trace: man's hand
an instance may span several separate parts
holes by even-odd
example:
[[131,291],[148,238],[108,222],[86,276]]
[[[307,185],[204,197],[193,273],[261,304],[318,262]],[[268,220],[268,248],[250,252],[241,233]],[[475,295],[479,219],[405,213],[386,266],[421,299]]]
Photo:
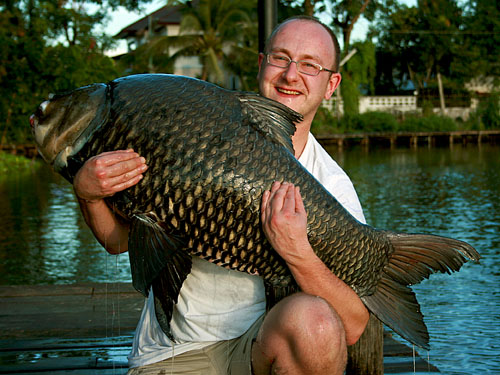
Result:
[[127,150],[121,150],[102,153],[87,160],[80,170],[76,174],[73,184],[77,197],[91,203],[113,195],[117,192],[124,190],[136,184],[143,178],[143,174],[147,169],[144,158],[140,156],[131,149]]
[[264,231],[269,241],[273,247],[285,261],[290,266],[302,261],[308,257],[314,256],[314,253],[309,243],[307,235],[307,216],[300,193],[300,189],[292,184],[284,182],[285,183],[274,182],[270,191],[265,191],[262,198],[261,211],[261,219]]

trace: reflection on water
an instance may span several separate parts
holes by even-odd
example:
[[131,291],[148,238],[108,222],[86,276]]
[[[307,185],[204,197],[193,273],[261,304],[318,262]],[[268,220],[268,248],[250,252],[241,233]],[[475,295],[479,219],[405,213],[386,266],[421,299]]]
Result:
[[[422,148],[417,150],[401,149],[373,149],[368,152],[358,149],[348,149],[341,153],[335,149],[329,150],[351,177],[359,194],[369,224],[381,228],[409,232],[425,232],[457,238],[471,243],[483,256],[480,264],[467,263],[460,272],[450,275],[435,275],[414,288],[421,305],[431,337],[430,361],[445,374],[500,374],[500,227],[500,148],[484,145],[482,147]],[[58,283],[131,281],[127,255],[109,256],[95,240],[83,221],[70,185],[40,162],[27,172],[0,177],[0,284],[53,284]]]
[[113,256],[107,254],[94,238],[91,232],[86,226],[80,213],[70,184],[54,173],[43,162],[36,162],[31,169],[19,173],[3,176],[0,180],[0,245],[0,285],[31,284],[58,284],[84,282],[130,281],[130,272],[127,255]]
[[431,336],[430,361],[445,374],[500,374],[500,241],[500,148],[484,146],[480,148],[474,147],[447,149],[390,150],[382,149],[365,152],[361,150],[348,150],[342,153],[334,150],[330,151],[352,178],[363,206],[368,223],[376,227],[407,232],[424,232],[442,235],[463,240],[474,246],[482,254],[481,264],[467,263],[458,273],[433,275],[429,279],[414,287]]

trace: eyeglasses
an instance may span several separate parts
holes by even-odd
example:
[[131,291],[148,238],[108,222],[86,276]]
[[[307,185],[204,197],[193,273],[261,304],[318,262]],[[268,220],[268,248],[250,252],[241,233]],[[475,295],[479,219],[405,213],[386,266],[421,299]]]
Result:
[[335,73],[334,71],[325,68],[318,64],[311,62],[302,60],[296,61],[292,60],[287,56],[275,53],[266,54],[267,59],[267,63],[273,66],[281,68],[288,68],[292,62],[296,63],[298,72],[308,75],[316,76],[322,71],[326,71],[331,73]]

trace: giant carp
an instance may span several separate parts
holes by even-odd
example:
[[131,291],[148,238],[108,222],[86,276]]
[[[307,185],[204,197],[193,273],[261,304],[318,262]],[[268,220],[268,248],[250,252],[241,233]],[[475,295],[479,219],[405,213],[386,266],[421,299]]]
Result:
[[290,182],[300,187],[308,217],[308,236],[313,249],[330,270],[354,290],[372,313],[401,336],[420,347],[428,348],[429,336],[415,295],[410,287],[433,273],[457,271],[468,259],[478,260],[481,256],[466,242],[434,235],[399,233],[362,224],[350,215],[295,158],[291,139],[301,115],[278,103],[254,93],[231,91],[197,79],[163,74],[144,74],[119,78],[108,83],[94,84],[54,96],[40,105],[30,120],[38,150],[47,163],[70,182],[87,159],[105,151],[131,148],[146,158],[149,168],[138,184],[107,199],[108,203],[130,220],[129,255],[134,288],[146,296],[153,289],[157,318],[164,332],[172,338],[169,323],[182,283],[190,272],[192,257],[200,257],[223,267],[262,276],[270,296],[278,297],[298,288],[286,264],[268,243],[261,227],[260,206],[262,193],[270,188],[274,181]]

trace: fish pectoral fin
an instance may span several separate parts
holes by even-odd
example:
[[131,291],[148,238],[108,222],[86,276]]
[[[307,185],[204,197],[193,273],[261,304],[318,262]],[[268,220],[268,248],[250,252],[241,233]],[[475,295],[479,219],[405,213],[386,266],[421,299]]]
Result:
[[187,252],[183,251],[185,242],[182,238],[169,233],[154,219],[154,215],[143,214],[134,216],[131,225],[128,245],[133,284],[136,290],[147,296],[152,286],[156,317],[163,331],[175,343],[170,327],[170,323],[173,313],[173,307],[177,302],[181,287],[187,276],[191,272],[192,262],[191,256]]
[[155,311],[155,315],[162,330],[172,342],[176,342],[175,338],[171,332],[170,324],[173,314],[173,307],[178,301],[179,292],[183,282],[185,280],[191,269],[191,259],[189,256],[189,265],[186,264],[179,266],[177,260],[185,260],[184,258],[178,259],[171,264],[167,264],[164,270],[153,282],[152,286],[154,298]]
[[250,124],[258,131],[273,142],[277,143],[287,148],[294,155],[294,150],[291,136],[292,137],[296,130],[295,123],[302,121],[303,116],[284,105],[280,103],[262,96],[258,94],[246,92],[242,92],[236,94],[242,106],[242,111],[250,120]]
[[132,278],[134,288],[145,296],[147,296],[150,288],[155,280],[160,279],[172,284],[169,293],[177,293],[171,295],[171,298],[176,299],[183,282],[191,270],[191,266],[192,262],[191,257],[188,253],[183,251],[185,241],[180,237],[173,234],[169,233],[156,221],[152,215],[144,214],[134,216],[131,222],[128,244],[128,247]]

